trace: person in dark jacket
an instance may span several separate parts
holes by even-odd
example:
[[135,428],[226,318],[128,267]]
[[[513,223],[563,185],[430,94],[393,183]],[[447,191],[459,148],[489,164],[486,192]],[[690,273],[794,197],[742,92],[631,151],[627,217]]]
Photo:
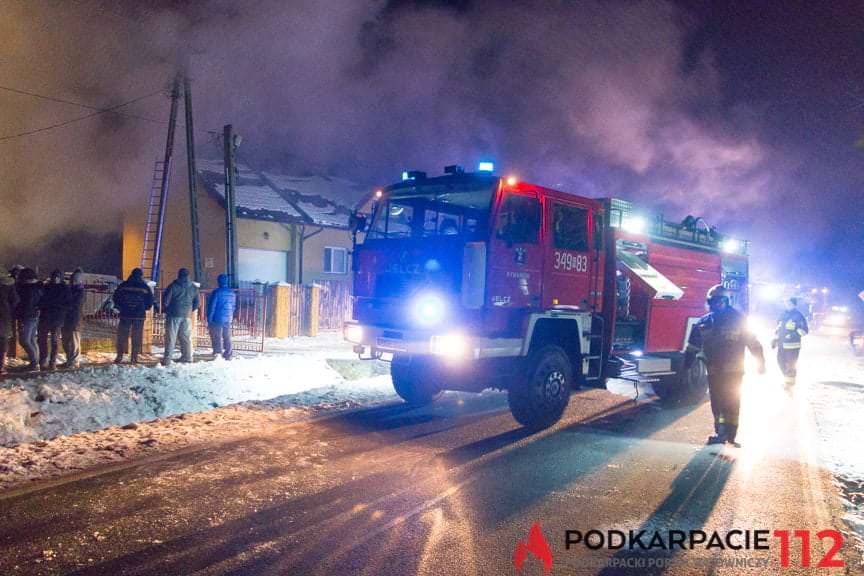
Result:
[[[9,358],[17,358],[17,349],[18,341],[17,337],[18,333],[18,324],[17,319],[14,318],[14,307],[13,309],[13,317],[11,321],[12,330],[11,331],[11,335],[8,339],[7,353]],[[16,263],[9,271],[9,275],[17,286],[18,277],[19,273],[24,267]],[[16,296],[17,294],[17,288],[16,290]]]
[[15,310],[15,316],[18,326],[18,335],[21,345],[27,354],[29,362],[28,370],[38,371],[40,354],[37,336],[38,323],[40,312],[39,305],[43,290],[42,285],[39,281],[34,270],[25,267],[19,273],[16,286],[19,298],[19,302]]
[[14,279],[4,270],[0,270],[0,375],[6,374],[5,362],[10,339],[13,333],[14,326],[13,317],[14,312],[19,300]]
[[797,298],[792,297],[785,301],[785,309],[778,322],[775,332],[775,338],[772,342],[772,347],[776,347],[778,364],[784,377],[784,386],[788,391],[794,387],[796,380],[798,359],[802,343],[802,338],[808,334],[809,327],[805,317],[797,308],[798,303]]
[[115,291],[112,298],[114,307],[119,311],[119,320],[116,345],[117,351],[115,363],[121,363],[126,352],[131,333],[131,361],[136,364],[142,349],[144,324],[147,312],[154,304],[153,292],[148,284],[144,281],[143,272],[140,268],[135,268],[126,281],[120,284]]
[[60,333],[65,316],[68,294],[62,271],[54,270],[44,287],[42,296],[39,302],[38,340],[40,353],[39,363],[41,370],[55,370],[60,348]]
[[220,274],[217,279],[219,288],[212,292],[207,302],[207,310],[208,328],[213,348],[213,355],[221,355],[227,360],[231,359],[233,351],[231,337],[232,324],[236,307],[237,295],[229,286],[229,277],[225,274]]
[[731,306],[728,290],[720,284],[708,290],[707,301],[710,312],[701,318],[692,329],[685,352],[684,369],[689,369],[698,354],[703,354],[707,366],[711,407],[714,417],[715,435],[708,438],[708,444],[719,444],[728,443],[739,446],[735,441],[739,423],[740,401],[740,390],[744,373],[745,347],[757,358],[759,374],[765,373],[765,361],[762,347],[747,325],[746,317]]
[[62,329],[62,342],[66,360],[63,368],[78,368],[81,346],[81,330],[85,292],[83,281],[83,272],[82,268],[76,268],[71,277],[68,292],[67,304]]
[[177,277],[166,289],[163,296],[162,309],[166,315],[165,342],[165,351],[162,363],[166,366],[171,365],[173,352],[178,339],[181,347],[181,357],[180,361],[188,363],[193,361],[192,351],[190,314],[198,310],[199,306],[199,289],[189,278],[189,271],[185,268],[180,268]]

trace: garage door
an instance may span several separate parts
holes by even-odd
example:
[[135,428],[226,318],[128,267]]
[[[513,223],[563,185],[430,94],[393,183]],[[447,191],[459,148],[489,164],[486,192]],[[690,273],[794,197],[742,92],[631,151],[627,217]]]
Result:
[[288,265],[288,252],[245,248],[239,248],[239,281],[254,282],[267,282],[271,283],[287,281]]

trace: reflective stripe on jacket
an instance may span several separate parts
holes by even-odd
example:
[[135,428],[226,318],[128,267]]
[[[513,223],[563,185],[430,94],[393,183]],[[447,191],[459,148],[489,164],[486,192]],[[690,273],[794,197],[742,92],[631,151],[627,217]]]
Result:
[[777,329],[775,330],[779,346],[785,349],[797,349],[801,348],[801,339],[810,331],[805,317],[796,309],[785,311],[778,321]]

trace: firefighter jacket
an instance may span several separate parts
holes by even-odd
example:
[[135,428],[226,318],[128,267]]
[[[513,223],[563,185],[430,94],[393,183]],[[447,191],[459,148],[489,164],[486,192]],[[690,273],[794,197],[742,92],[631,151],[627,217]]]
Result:
[[810,331],[806,320],[802,313],[796,309],[785,311],[779,320],[775,332],[779,348],[788,350],[801,348],[801,339]]
[[730,373],[744,373],[745,347],[761,362],[764,362],[763,350],[757,339],[747,325],[746,317],[735,309],[728,307],[719,312],[712,312],[705,315],[693,326],[688,342],[686,353],[688,364],[700,351],[704,356],[709,374]]

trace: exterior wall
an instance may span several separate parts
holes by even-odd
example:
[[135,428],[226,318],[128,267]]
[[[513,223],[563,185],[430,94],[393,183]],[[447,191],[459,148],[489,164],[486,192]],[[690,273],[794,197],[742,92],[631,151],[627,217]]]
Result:
[[128,212],[123,215],[122,238],[122,268],[121,272],[123,280],[131,274],[132,270],[140,265],[143,246],[143,222],[135,212]]
[[[176,275],[177,270],[182,266],[192,270],[192,254],[189,197],[184,163],[178,162],[174,167],[168,200],[165,225],[162,244],[160,285],[167,285]],[[225,271],[225,235],[224,210],[220,204],[207,193],[199,182],[197,194],[203,280],[202,287],[213,287],[217,276]],[[139,206],[133,208],[124,215],[123,228],[123,278],[127,277],[132,269],[140,265],[148,198],[142,194]]]
[[[308,284],[320,281],[341,281],[350,283],[351,275],[351,269],[350,252],[352,248],[350,231],[331,228],[324,228],[321,232],[307,239],[303,246],[303,283]],[[347,256],[347,269],[345,274],[324,273],[323,269],[324,263],[324,247],[338,247],[345,248],[349,254]],[[310,234],[310,227],[306,227],[307,234]]]
[[291,251],[293,246],[292,231],[292,226],[274,222],[246,219],[239,219],[237,232],[239,247],[269,250]]
[[[185,176],[185,165],[179,162],[175,166],[168,202],[162,248],[160,285],[166,285],[174,279],[180,266],[192,270],[191,228],[188,192]],[[225,214],[222,204],[205,191],[203,184],[199,183],[197,196],[203,279],[202,288],[215,287],[217,276],[225,271]],[[298,282],[299,256],[299,227],[270,221],[239,218],[237,231],[239,247],[287,251],[289,255],[288,277],[291,282]],[[345,274],[332,274],[323,272],[325,246],[339,247],[352,250],[350,231],[325,227],[321,232],[305,241],[303,248],[303,284],[319,281],[341,281],[350,283],[350,255],[347,256],[347,270]],[[132,269],[140,265],[147,204],[147,199],[143,194],[139,205],[123,215],[123,278],[128,277]],[[317,227],[307,225],[306,234],[312,233]]]

